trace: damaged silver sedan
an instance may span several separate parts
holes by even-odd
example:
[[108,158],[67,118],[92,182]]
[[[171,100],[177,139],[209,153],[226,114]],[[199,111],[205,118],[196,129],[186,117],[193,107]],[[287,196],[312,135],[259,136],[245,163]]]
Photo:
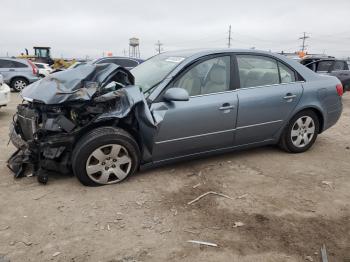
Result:
[[251,50],[216,50],[161,53],[130,71],[112,64],[87,65],[54,74],[30,85],[22,91],[23,103],[19,105],[11,129],[10,137],[17,150],[8,161],[8,165],[17,178],[23,176],[29,168],[41,183],[47,183],[50,172],[73,173],[85,185],[93,186],[118,183],[139,169],[185,159],[244,148],[273,144],[278,144],[288,152],[299,153],[308,150],[316,140],[317,135],[336,123],[342,112],[342,86],[335,77],[319,76],[298,63],[279,55]]

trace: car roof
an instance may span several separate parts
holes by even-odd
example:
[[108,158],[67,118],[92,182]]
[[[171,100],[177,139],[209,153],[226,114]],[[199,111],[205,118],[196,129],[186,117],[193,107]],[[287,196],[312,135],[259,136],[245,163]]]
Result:
[[8,60],[15,61],[23,62],[27,63],[27,59],[21,58],[7,57],[0,57],[0,59]]
[[144,60],[137,58],[130,57],[114,56],[109,56],[105,57],[102,57],[95,60],[95,61],[99,61],[103,59],[127,59],[136,61],[141,62],[145,61]]
[[214,54],[227,53],[250,53],[259,55],[260,54],[268,55],[277,57],[279,58],[286,57],[273,52],[260,50],[252,49],[244,49],[224,48],[217,48],[215,49],[192,49],[173,51],[169,51],[162,53],[161,54],[161,55],[174,56],[185,57],[183,58],[197,57]]

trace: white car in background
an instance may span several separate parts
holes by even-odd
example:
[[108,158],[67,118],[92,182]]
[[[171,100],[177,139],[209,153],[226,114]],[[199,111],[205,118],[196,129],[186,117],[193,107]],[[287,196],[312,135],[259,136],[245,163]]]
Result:
[[49,65],[45,63],[40,63],[36,62],[34,63],[35,65],[38,69],[39,73],[39,77],[45,77],[49,75],[53,70]]
[[0,107],[5,106],[9,103],[10,99],[10,87],[6,84],[4,82],[3,77],[0,73]]

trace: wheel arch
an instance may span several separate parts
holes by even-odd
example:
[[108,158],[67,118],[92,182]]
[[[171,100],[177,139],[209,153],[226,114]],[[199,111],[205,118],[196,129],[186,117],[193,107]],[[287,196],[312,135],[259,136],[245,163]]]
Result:
[[319,122],[319,134],[323,132],[324,129],[325,119],[324,115],[321,109],[316,106],[309,106],[301,108],[294,112],[294,113],[291,118],[295,116],[297,114],[303,111],[307,111],[308,110],[312,111],[317,115]]
[[102,127],[111,127],[120,128],[124,130],[130,134],[135,140],[138,146],[140,151],[142,152],[142,145],[140,137],[137,131],[129,124],[124,121],[124,119],[107,119],[105,120],[93,123],[87,126],[80,131],[80,132],[75,136],[79,138],[74,141],[74,147],[81,140],[83,136],[97,128]]
[[16,75],[16,76],[11,77],[9,81],[10,85],[14,79],[19,78],[25,79],[28,83],[30,82],[28,78],[24,76],[20,75]]

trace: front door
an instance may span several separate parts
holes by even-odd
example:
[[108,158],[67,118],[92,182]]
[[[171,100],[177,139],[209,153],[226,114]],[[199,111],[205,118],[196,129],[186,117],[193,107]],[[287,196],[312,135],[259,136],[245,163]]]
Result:
[[290,114],[296,106],[302,94],[303,90],[302,84],[298,82],[296,72],[284,64],[269,57],[249,55],[237,55],[237,61],[239,70],[240,82],[240,88],[238,92],[239,105],[236,132],[235,145],[242,145],[274,139],[274,136],[289,118]]
[[230,89],[230,56],[221,56],[200,61],[176,78],[172,86],[186,89],[189,93],[190,97],[189,101],[160,102],[152,104],[151,109],[154,113],[158,110],[165,110],[164,118],[160,124],[158,132],[154,140],[153,151],[153,161],[158,161],[186,156],[233,146],[236,119],[238,102],[236,92]]

